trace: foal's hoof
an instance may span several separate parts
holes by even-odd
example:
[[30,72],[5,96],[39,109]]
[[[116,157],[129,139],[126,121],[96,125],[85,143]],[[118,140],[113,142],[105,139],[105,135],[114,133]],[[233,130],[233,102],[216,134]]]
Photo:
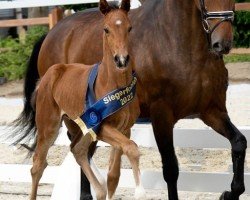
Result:
[[141,186],[137,187],[136,186],[134,198],[137,200],[145,200],[146,198],[146,194],[145,189]]
[[80,200],[93,200],[93,198],[91,194],[81,194]]

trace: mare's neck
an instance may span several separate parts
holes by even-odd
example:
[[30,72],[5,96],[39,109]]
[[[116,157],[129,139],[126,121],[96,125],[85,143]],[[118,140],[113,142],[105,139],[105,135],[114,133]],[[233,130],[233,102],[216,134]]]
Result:
[[[140,12],[142,12],[144,17],[143,21],[147,21],[147,24],[151,24],[150,28],[154,34],[159,34],[152,39],[157,40],[160,38],[162,44],[172,51],[171,55],[184,55],[197,52],[201,55],[201,52],[208,53],[208,45],[206,35],[204,30],[203,30],[200,12],[195,4],[194,0],[146,0]],[[159,43],[158,40],[154,42]]]
[[167,16],[165,19],[168,25],[172,24],[172,34],[178,37],[175,37],[176,42],[178,42],[179,50],[184,49],[181,47],[194,51],[208,51],[208,45],[205,31],[203,29],[202,25],[201,14],[196,5],[194,0],[164,0],[165,7],[165,11]]
[[126,86],[132,81],[132,68],[130,62],[129,63],[126,70],[119,70],[116,66],[114,61],[114,57],[111,52],[105,36],[104,34],[103,39],[103,57],[102,62],[99,68],[99,71],[97,79],[101,82],[103,88],[108,91]]

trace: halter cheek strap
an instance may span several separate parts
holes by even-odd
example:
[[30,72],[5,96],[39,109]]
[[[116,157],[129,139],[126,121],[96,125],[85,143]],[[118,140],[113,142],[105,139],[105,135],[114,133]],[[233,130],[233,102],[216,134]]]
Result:
[[[200,0],[201,15],[202,19],[202,24],[207,36],[208,44],[209,42],[209,46],[211,49],[211,36],[212,34],[219,25],[223,22],[227,21],[231,23],[233,23],[234,17],[234,12],[232,11],[227,11],[209,12],[207,11],[204,0]],[[208,21],[215,19],[221,20],[217,23],[211,28]]]

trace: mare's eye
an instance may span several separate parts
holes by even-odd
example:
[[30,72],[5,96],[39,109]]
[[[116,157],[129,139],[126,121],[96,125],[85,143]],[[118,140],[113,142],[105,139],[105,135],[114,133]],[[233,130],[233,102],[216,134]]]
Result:
[[107,33],[108,35],[109,31],[108,28],[104,28],[105,33]]
[[129,27],[128,32],[131,32],[132,28],[133,27]]

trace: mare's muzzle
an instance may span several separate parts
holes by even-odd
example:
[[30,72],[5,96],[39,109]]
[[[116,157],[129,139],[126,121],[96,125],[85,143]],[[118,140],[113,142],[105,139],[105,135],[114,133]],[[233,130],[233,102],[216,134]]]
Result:
[[114,60],[116,64],[117,67],[119,68],[123,68],[127,67],[127,66],[129,62],[129,55],[124,56],[120,55],[115,55]]
[[[222,38],[214,41],[212,41],[211,36],[212,38],[212,33],[223,23],[228,22],[232,25],[234,18],[234,11],[221,11],[211,12],[207,11],[204,1],[205,0],[200,0],[201,13],[202,23],[204,29],[206,33],[209,46],[211,49],[220,54],[226,54],[231,50],[232,46],[232,42],[231,40],[227,40]],[[209,21],[211,20],[217,20],[218,22],[212,27],[210,26]]]
[[216,52],[220,54],[228,54],[229,52],[232,48],[232,41],[223,40],[219,40],[212,43],[212,49]]

